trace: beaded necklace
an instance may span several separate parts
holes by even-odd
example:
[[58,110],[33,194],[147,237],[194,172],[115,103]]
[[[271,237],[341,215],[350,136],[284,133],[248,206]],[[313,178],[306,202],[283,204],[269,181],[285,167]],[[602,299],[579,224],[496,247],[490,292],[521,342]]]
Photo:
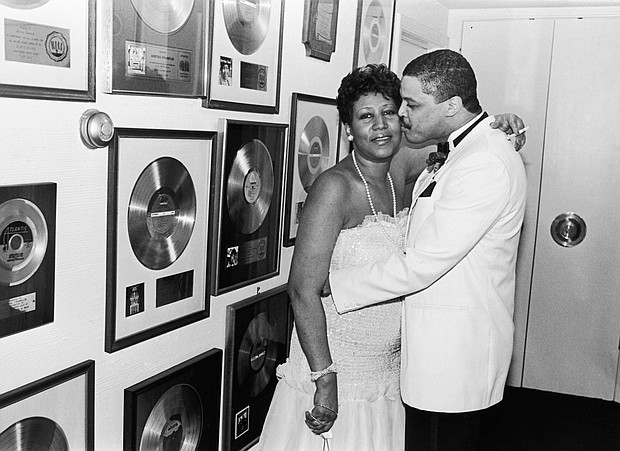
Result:
[[[372,212],[375,219],[390,242],[396,246],[400,250],[404,250],[404,238],[399,228],[399,234],[400,242],[396,243],[384,227],[379,218],[370,194],[369,186],[356,160],[355,152],[351,151],[353,163],[363,183],[365,188],[367,198]],[[393,215],[395,219],[397,215],[396,196],[392,178],[390,173],[388,170],[387,176],[390,186],[392,196],[393,210]]]

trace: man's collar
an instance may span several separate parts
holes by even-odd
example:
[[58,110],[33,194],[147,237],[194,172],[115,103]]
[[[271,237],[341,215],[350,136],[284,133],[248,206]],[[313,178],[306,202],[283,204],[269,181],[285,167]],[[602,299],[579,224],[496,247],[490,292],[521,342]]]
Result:
[[454,148],[464,139],[466,135],[470,132],[484,119],[489,116],[486,112],[482,112],[471,120],[455,131],[450,134],[448,141],[452,143],[452,148]]

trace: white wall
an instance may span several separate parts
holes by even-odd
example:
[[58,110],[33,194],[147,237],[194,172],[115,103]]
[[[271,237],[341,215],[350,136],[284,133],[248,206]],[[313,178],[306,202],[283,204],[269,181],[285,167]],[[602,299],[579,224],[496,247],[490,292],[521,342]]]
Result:
[[97,101],[92,103],[0,98],[0,185],[54,182],[58,184],[57,206],[55,315],[53,323],[0,339],[0,393],[16,388],[87,359],[96,360],[95,377],[95,448],[99,451],[117,451],[122,449],[123,414],[123,389],[214,347],[224,348],[226,305],[256,294],[257,286],[263,292],[286,282],[293,248],[282,248],[280,275],[211,300],[211,317],[111,354],[104,352],[105,309],[107,190],[107,149],[89,150],[81,143],[78,127],[80,115],[87,109],[94,108],[106,112],[117,127],[216,130],[218,118],[222,117],[282,123],[289,123],[291,95],[293,91],[334,98],[342,77],[352,69],[357,0],[340,0],[336,50],[329,63],[305,56],[305,48],[301,41],[304,1],[287,1],[285,8],[280,113],[275,115],[203,109],[200,100],[149,96],[113,95],[103,93],[103,23],[109,19],[111,0],[99,0],[97,7]]

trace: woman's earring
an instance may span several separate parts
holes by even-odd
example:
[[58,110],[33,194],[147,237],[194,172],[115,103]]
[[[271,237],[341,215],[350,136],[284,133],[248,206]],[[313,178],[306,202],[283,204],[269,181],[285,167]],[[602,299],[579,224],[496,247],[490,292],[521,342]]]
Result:
[[347,137],[348,140],[352,142],[354,139],[353,135],[349,134]]

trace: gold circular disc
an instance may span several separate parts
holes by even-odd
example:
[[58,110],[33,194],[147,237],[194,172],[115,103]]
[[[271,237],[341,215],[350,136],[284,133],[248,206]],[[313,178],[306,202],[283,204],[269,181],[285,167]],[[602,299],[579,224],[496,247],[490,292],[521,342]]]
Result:
[[187,21],[194,6],[195,0],[131,0],[132,5],[140,17],[149,27],[162,34],[169,34],[178,31]]
[[17,9],[33,9],[38,7],[48,2],[50,0],[0,0],[0,4]]
[[67,438],[62,428],[55,422],[49,418],[41,417],[28,417],[15,423],[0,433],[0,450],[7,451],[69,451],[69,447]]
[[276,324],[267,313],[262,312],[253,319],[248,326],[240,344],[237,359],[237,373],[239,384],[251,397],[258,395],[267,385],[273,376],[276,365],[277,351],[278,344],[276,340]]
[[271,7],[271,0],[223,0],[222,4],[224,21],[228,36],[234,47],[243,55],[249,55],[255,53],[263,43],[268,33]]
[[298,151],[298,171],[303,187],[307,192],[314,181],[329,165],[330,146],[329,137],[327,126],[324,121],[320,116],[314,116],[308,122],[301,133]]
[[387,39],[388,39],[386,18],[382,6],[377,0],[373,0],[369,6],[364,21],[362,31],[362,36],[363,52],[367,63],[382,63],[383,55],[385,51]]

